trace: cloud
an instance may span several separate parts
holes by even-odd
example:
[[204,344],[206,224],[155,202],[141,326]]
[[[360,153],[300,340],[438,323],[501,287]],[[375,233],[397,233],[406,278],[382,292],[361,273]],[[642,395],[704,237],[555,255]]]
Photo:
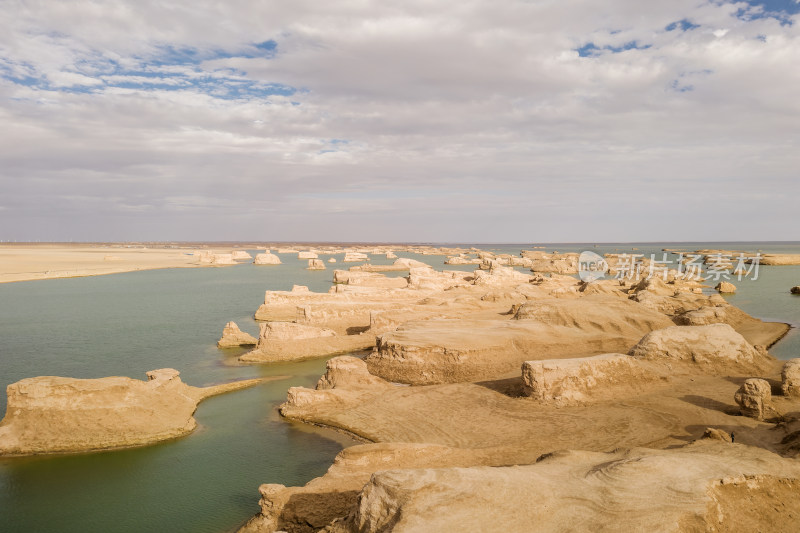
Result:
[[[228,2],[78,1],[66,5],[38,2],[15,3],[0,14],[0,135],[1,232],[4,239],[164,239],[241,239],[440,240],[475,241],[792,238],[787,197],[797,194],[798,47],[798,8],[773,2],[677,1],[652,5],[632,0],[555,2],[415,1],[392,6],[375,2]],[[743,226],[742,213],[762,213]]]

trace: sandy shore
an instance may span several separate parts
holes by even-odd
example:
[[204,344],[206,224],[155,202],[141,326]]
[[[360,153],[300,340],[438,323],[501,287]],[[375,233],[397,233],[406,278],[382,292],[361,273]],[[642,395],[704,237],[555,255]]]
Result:
[[0,246],[0,283],[22,281],[102,275],[152,269],[196,267],[201,266],[197,258],[192,255],[193,249],[173,249],[133,247],[129,248],[122,245],[27,244],[22,245],[4,244]]

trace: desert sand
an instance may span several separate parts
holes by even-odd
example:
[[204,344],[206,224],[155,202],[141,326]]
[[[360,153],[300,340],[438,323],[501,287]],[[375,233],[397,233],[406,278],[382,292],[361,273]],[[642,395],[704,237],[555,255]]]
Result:
[[193,249],[129,247],[121,245],[64,245],[33,244],[27,245],[1,244],[0,249],[0,283],[20,281],[101,275],[154,269],[195,267],[204,266],[193,253]]

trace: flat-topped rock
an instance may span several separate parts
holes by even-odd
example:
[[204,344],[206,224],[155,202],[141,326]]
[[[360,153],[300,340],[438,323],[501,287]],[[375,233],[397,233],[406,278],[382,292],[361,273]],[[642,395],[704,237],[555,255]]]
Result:
[[320,259],[309,259],[308,261],[308,265],[307,269],[310,270],[325,270],[326,268],[324,261]]
[[299,252],[298,253],[298,259],[301,260],[305,260],[316,259],[318,258],[318,254],[312,251],[301,251]]
[[236,250],[231,253],[231,255],[233,260],[238,261],[250,260],[252,257],[247,251],[243,250]]
[[635,357],[666,362],[685,362],[698,364],[712,370],[726,371],[735,368],[739,370],[746,369],[759,370],[772,361],[771,357],[767,355],[765,350],[757,350],[728,324],[712,324],[703,326],[675,326],[654,331],[648,334],[630,350],[629,354]]
[[185,435],[194,430],[197,424],[193,416],[198,403],[209,396],[254,385],[263,380],[248,380],[203,388],[193,387],[183,383],[176,369],[161,369],[147,372],[148,382],[124,377],[108,377],[96,379],[82,379],[48,376],[23,379],[7,387],[7,414],[0,424],[0,455],[19,455],[87,451],[144,445]]
[[[592,531],[739,531],[747,523],[747,530],[790,532],[796,525],[786,513],[795,514],[800,504],[800,467],[795,462],[760,449],[712,440],[702,440],[682,448],[667,450],[639,448],[609,452],[562,451],[545,455],[535,464],[519,466],[388,470],[377,472],[363,488],[356,503],[347,517],[330,525],[325,531],[329,533],[359,533],[437,531],[452,531],[454,524],[468,524],[469,531],[539,532]],[[760,502],[757,513],[750,502]]]
[[260,329],[259,344],[276,340],[293,340],[308,339],[326,337],[331,337],[337,335],[334,331],[329,329],[315,326],[291,322],[269,322],[260,324]]
[[524,362],[522,366],[522,377],[526,387],[527,395],[539,401],[561,405],[574,404],[581,404],[593,398],[608,398],[612,396],[629,394],[637,390],[646,383],[659,378],[661,374],[654,372],[653,368],[630,356],[623,354],[604,354],[595,356],[582,358],[571,358]]
[[277,255],[268,252],[257,254],[254,260],[254,265],[278,265],[282,263],[280,259]]
[[366,261],[369,259],[366,253],[356,252],[347,252],[344,257],[343,262],[359,262]]
[[763,265],[775,266],[788,265],[800,265],[800,254],[763,254],[760,259],[760,264]]
[[447,383],[488,379],[516,371],[524,361],[626,352],[652,329],[671,327],[673,323],[667,318],[630,301],[608,296],[590,296],[576,299],[548,299],[530,302],[520,307],[514,318],[504,320],[480,318],[438,319],[409,322],[378,337],[375,348],[366,359],[370,372],[390,381],[414,384]]
[[242,331],[235,322],[231,321],[225,325],[222,336],[216,345],[221,348],[257,345],[258,339],[249,334]]
[[408,286],[408,280],[403,277],[388,277],[379,273],[360,271],[336,270],[334,273],[334,283],[356,286],[390,288],[404,288]]

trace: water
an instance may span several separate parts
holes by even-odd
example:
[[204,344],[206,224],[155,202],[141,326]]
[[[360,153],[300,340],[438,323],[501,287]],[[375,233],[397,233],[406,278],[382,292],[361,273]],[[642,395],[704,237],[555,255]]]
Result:
[[[23,378],[40,375],[57,375],[86,378],[120,375],[143,379],[147,370],[166,367],[179,369],[185,382],[199,386],[228,380],[266,376],[289,376],[262,386],[209,399],[201,404],[195,416],[201,427],[190,436],[144,448],[80,455],[0,459],[0,532],[122,532],[159,531],[219,533],[234,528],[257,511],[258,485],[265,482],[299,485],[323,473],[341,447],[352,442],[335,433],[286,422],[275,411],[290,386],[312,386],[324,371],[325,360],[273,365],[245,366],[232,364],[243,350],[220,351],[214,346],[226,321],[235,320],[242,329],[256,335],[257,327],[251,316],[263,300],[264,290],[289,290],[293,284],[308,285],[311,290],[327,291],[334,267],[347,268],[340,262],[324,271],[305,271],[305,263],[284,254],[284,265],[160,270],[106,276],[0,284],[0,388]],[[736,282],[739,292],[726,298],[752,315],[800,325],[800,297],[789,294],[789,287],[800,284],[800,266],[763,267],[757,281]],[[548,245],[547,250],[613,252],[660,253],[662,248],[718,248],[800,253],[799,244],[673,244]],[[779,358],[800,357],[800,336],[795,329],[769,351]],[[473,270],[472,265],[442,267],[443,257],[400,254],[430,263],[438,268]],[[518,245],[486,245],[481,248],[516,254],[525,247]],[[5,412],[5,395],[0,395],[0,414]],[[372,263],[392,262],[372,255]]]

